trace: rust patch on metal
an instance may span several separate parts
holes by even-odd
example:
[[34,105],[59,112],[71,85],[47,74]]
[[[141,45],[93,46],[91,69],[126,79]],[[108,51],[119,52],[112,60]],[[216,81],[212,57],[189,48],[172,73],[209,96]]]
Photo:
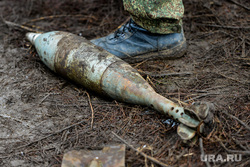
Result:
[[95,71],[94,66],[93,68],[92,66],[91,70],[94,74]]
[[123,61],[117,61],[109,66],[107,72],[106,70],[102,78],[102,82],[101,83],[106,86],[109,92],[108,94],[113,98],[118,99],[122,101],[141,104],[145,105],[144,101],[145,93],[148,93],[154,91],[152,87],[141,77],[137,71],[128,64]]
[[108,52],[104,51],[102,52],[96,48],[93,44],[84,38],[76,36],[77,35],[68,34],[67,32],[66,36],[63,32],[58,32],[55,34],[59,35],[63,35],[64,36],[57,44],[57,50],[55,58],[55,71],[61,75],[66,77],[69,79],[73,80],[77,83],[81,85],[98,93],[105,94],[102,90],[101,88],[100,81],[98,83],[94,82],[93,83],[90,79],[86,78],[86,69],[90,69],[93,74],[96,70],[93,65],[91,68],[85,61],[85,57],[95,55],[99,62],[104,62],[106,59],[110,54]]
[[[70,66],[68,66],[68,62],[67,61],[70,51],[71,51],[78,48],[80,45],[82,41],[80,41],[80,39],[73,35],[69,35],[62,32],[57,32],[56,35],[62,35],[66,36],[62,38],[57,44],[57,50],[55,58],[55,71],[61,75],[68,78],[69,79],[73,79],[71,75],[71,77],[68,75],[72,73],[75,71],[73,67],[79,63],[75,62],[72,62]],[[84,64],[81,64],[81,66],[84,66]],[[84,69],[84,67],[81,68]],[[72,42],[73,41],[75,42]]]
[[98,57],[99,62],[100,62],[104,60],[105,60],[105,58],[110,54],[108,53],[107,52],[103,50],[99,50],[100,54],[99,52]]
[[69,72],[67,66],[66,68],[67,60],[67,59],[69,52],[68,50],[59,50],[61,51],[57,51],[59,52],[58,55],[57,60],[59,60],[55,62],[56,64],[55,63],[55,68],[56,72],[63,76],[66,76],[67,78],[67,73]]

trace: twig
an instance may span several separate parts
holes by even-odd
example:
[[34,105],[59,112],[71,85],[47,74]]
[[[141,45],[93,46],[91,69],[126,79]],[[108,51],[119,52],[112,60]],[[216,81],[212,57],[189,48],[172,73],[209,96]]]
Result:
[[243,149],[247,151],[248,149],[241,144],[236,138],[232,137],[232,140],[235,140],[233,141]]
[[229,29],[250,29],[250,27],[242,27],[230,26],[216,25],[205,24],[199,23],[195,23],[196,25],[210,27],[222,28]]
[[174,73],[168,73],[154,74],[149,72],[143,71],[138,71],[143,74],[150,75],[152,77],[158,77],[173,76],[182,76],[191,75],[194,74],[190,72],[186,72]]
[[223,88],[227,86],[225,85],[221,85],[219,86],[212,87],[205,89],[201,90],[197,90],[197,92],[202,91],[206,92],[210,90],[221,88]]
[[183,101],[186,103],[190,101],[194,101],[193,100],[201,98],[206,96],[215,95],[219,95],[219,93],[206,93],[208,94],[203,94],[190,99]]
[[148,159],[157,164],[164,167],[170,167],[169,165],[165,164],[164,163],[159,161],[153,157],[146,154],[138,150],[131,145],[119,136],[114,132],[112,130],[112,134],[128,146],[133,150],[135,151],[147,159]]
[[13,156],[20,155],[24,156],[32,152],[40,151],[40,152],[48,150],[55,149],[55,147],[50,147],[46,148],[36,149],[28,150],[24,152],[21,151],[21,152],[14,153],[10,155],[0,157],[0,159],[4,159],[9,158]]
[[202,14],[200,15],[186,15],[183,17],[190,18],[195,18],[208,17],[213,17],[216,15],[212,14]]
[[142,64],[148,61],[147,59],[139,63],[134,66],[135,69],[141,65]]
[[216,74],[228,79],[233,80],[231,81],[236,81],[237,82],[245,85],[246,84],[250,84],[250,82],[248,81],[241,81],[231,77],[229,77],[225,75],[220,73],[214,72],[214,74]]
[[91,17],[91,18],[95,19],[95,17],[80,15],[82,14],[79,14],[75,15],[57,15],[45,16],[30,20],[29,20],[23,24],[28,24],[28,23],[40,21],[48,19],[60,18],[65,17],[81,17],[81,19],[87,19]]
[[[205,156],[205,153],[203,147],[203,139],[201,138],[199,138],[199,143],[201,152],[201,156]],[[208,161],[205,161],[205,163],[207,167],[211,167]]]
[[250,164],[250,160],[248,160],[246,161],[240,165],[239,166],[239,167],[243,167],[250,166],[246,164]]
[[87,94],[89,103],[91,110],[92,114],[91,117],[92,115],[91,120],[91,129],[93,129],[94,116],[94,112],[91,101],[90,97],[87,91],[85,93]]
[[39,103],[39,104],[43,103],[44,100],[51,95],[57,95],[61,93],[49,93],[45,96],[44,97]]
[[40,102],[39,104],[41,104],[47,97],[51,95],[51,93],[49,93],[45,96],[44,97]]
[[250,155],[250,151],[245,151],[237,150],[233,150],[226,148],[226,146],[215,136],[221,145],[227,152],[232,153],[245,154]]
[[232,118],[236,120],[241,124],[248,130],[250,131],[250,127],[242,121],[236,117],[230,114],[225,111],[222,110],[222,114],[223,113]]
[[28,123],[16,118],[14,118],[8,115],[0,114],[0,118],[1,117],[12,120],[13,121],[17,121],[15,122],[23,123],[21,124],[29,128],[34,128],[34,126],[32,125],[27,125],[30,123]]
[[[239,36],[238,35],[237,37],[233,35],[224,31],[220,30],[218,32],[225,34],[233,38],[237,38],[238,37],[239,39],[243,40],[243,38]],[[247,41],[245,40],[250,40],[248,38],[244,38],[246,43],[250,45],[250,43]]]
[[146,81],[148,81],[153,87],[153,88],[157,89],[157,88],[148,75],[147,76]]
[[36,30],[28,27],[26,26],[25,26],[15,23],[9,21],[3,20],[3,22],[9,26],[17,27],[28,31],[39,33],[43,33],[43,32],[39,30],[39,31]]
[[47,138],[62,132],[76,126],[81,124],[85,122],[85,120],[81,121],[69,126],[57,131],[46,136],[41,138],[29,143],[24,145],[17,148],[15,149],[18,149],[26,147],[38,142],[43,140]]
[[125,18],[127,19],[114,30],[111,32],[114,32],[120,28],[131,19],[130,18],[129,16],[128,18]]
[[240,4],[240,3],[233,0],[227,0],[229,1],[247,10],[250,10],[250,8],[249,8],[244,5]]

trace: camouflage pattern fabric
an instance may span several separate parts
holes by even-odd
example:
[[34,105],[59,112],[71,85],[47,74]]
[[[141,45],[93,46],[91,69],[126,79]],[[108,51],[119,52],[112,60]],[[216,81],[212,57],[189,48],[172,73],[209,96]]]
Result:
[[126,11],[130,13],[132,19],[139,25],[145,29],[153,33],[157,33],[164,34],[181,32],[182,23],[182,19],[184,12],[184,7],[182,1],[183,0],[123,0],[124,7]]

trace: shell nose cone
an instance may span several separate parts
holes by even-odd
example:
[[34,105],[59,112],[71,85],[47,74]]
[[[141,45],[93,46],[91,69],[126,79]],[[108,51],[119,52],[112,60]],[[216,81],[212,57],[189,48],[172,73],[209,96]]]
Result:
[[34,46],[35,39],[40,35],[42,34],[38,33],[33,33],[29,32],[31,33],[26,33],[26,37]]

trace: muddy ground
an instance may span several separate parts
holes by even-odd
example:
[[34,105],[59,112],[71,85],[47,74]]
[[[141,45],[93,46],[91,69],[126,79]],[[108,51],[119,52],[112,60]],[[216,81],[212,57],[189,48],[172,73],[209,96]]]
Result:
[[[101,149],[103,146],[123,142],[111,134],[112,130],[136,148],[140,149],[147,154],[168,165],[175,166],[209,166],[200,160],[201,148],[198,143],[192,147],[184,145],[176,133],[176,126],[175,121],[168,125],[165,121],[169,117],[155,113],[152,109],[141,106],[125,104],[114,100],[99,96],[63,78],[52,72],[39,60],[34,49],[24,37],[28,27],[36,31],[47,31],[58,30],[71,32],[90,39],[103,36],[113,31],[130,16],[123,11],[122,2],[110,0],[73,0],[0,0],[0,7],[1,20],[0,25],[0,162],[0,166],[60,166],[64,153],[70,150],[90,149],[89,150]],[[217,108],[215,112],[217,127],[211,136],[203,139],[203,148],[206,154],[212,154],[225,156],[232,154],[242,155],[242,160],[235,162],[209,162],[213,166],[249,166],[250,143],[249,90],[250,82],[249,78],[250,54],[250,5],[248,0],[209,0],[188,0],[184,2],[185,7],[184,28],[189,47],[185,56],[178,60],[150,61],[131,65],[141,72],[158,93],[174,101],[182,101],[189,103],[196,101],[208,101],[214,103]],[[126,154],[126,166],[158,166],[127,147]],[[93,129],[91,127],[91,114],[90,101],[93,107],[94,115]],[[7,25],[4,21],[9,21],[13,23]]]

